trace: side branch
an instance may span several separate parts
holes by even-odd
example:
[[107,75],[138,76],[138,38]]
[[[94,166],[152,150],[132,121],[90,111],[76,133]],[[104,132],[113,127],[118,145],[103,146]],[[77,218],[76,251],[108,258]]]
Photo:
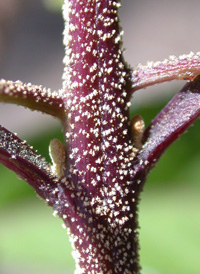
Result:
[[61,97],[59,93],[55,91],[53,92],[49,89],[43,88],[42,86],[32,85],[31,83],[25,84],[19,81],[14,82],[12,81],[7,81],[3,79],[0,82],[0,101],[2,102],[13,103],[19,105],[25,106],[32,110],[37,110],[47,114],[49,114],[58,118],[63,119],[65,114],[63,102]]
[[[55,176],[51,173],[50,165],[28,145],[27,145],[25,141],[20,140],[17,136],[10,132],[6,129],[0,125],[0,163],[16,173],[19,177],[23,179],[34,188],[38,195],[48,202],[48,204],[52,206],[59,212],[59,208],[64,207],[59,203],[63,202],[72,205],[73,202],[70,196],[71,194],[71,189],[67,185],[67,181],[65,177],[64,182]],[[72,210],[73,206],[70,206],[68,210]],[[61,195],[64,199],[58,199]]]
[[170,56],[169,59],[165,59],[164,61],[160,62],[161,61],[155,62],[148,62],[146,66],[139,64],[137,68],[133,71],[132,78],[132,92],[155,84],[173,80],[177,79],[180,80],[192,80],[200,74],[200,52],[195,54],[192,52],[187,55],[182,55],[178,57],[174,56]]
[[20,140],[17,136],[10,132],[6,129],[0,125],[0,162],[7,167],[12,170],[21,178],[27,181],[36,191],[42,198],[46,198],[46,195],[42,189],[44,189],[45,184],[56,185],[56,178],[51,174],[50,169],[50,165],[39,155],[28,145],[27,146],[26,141]]
[[[134,171],[134,176],[133,181],[140,177],[145,177],[149,171],[155,164],[160,157],[168,147],[171,144],[200,116],[200,77],[197,77],[194,81],[186,84],[180,92],[176,95],[174,97],[154,119],[146,130],[144,134],[144,144],[140,153],[136,156],[135,160]],[[138,185],[138,188],[142,188],[142,185]]]

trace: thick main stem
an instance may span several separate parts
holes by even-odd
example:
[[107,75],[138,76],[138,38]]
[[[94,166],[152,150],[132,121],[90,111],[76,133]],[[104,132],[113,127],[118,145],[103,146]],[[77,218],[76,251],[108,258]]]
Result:
[[64,8],[64,13],[66,21],[65,32],[66,56],[65,60],[66,66],[64,76],[64,87],[63,98],[65,106],[68,110],[68,130],[65,129],[68,146],[67,175],[74,188],[74,197],[77,207],[77,214],[70,226],[72,239],[75,249],[75,257],[77,264],[76,273],[98,273],[107,274],[138,273],[138,256],[136,203],[134,198],[133,183],[130,179],[133,156],[133,148],[129,130],[128,107],[128,86],[129,72],[124,63],[120,46],[121,42],[121,35],[118,23],[118,13],[119,1],[102,0],[78,1],[66,1]]

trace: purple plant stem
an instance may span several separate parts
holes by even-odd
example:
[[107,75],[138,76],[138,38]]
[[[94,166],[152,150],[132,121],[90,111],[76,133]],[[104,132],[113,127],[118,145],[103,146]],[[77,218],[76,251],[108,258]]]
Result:
[[118,22],[118,9],[121,1],[101,0],[92,0],[84,1],[70,0],[65,2],[64,8],[65,26],[64,40],[66,47],[64,81],[62,94],[43,89],[39,86],[3,80],[0,81],[0,100],[6,102],[17,103],[33,109],[39,110],[62,119],[66,141],[67,158],[65,176],[61,178],[56,177],[50,170],[50,165],[23,141],[4,128],[0,126],[0,162],[15,172],[32,186],[36,191],[55,211],[63,220],[68,229],[74,250],[73,254],[76,262],[76,273],[99,274],[137,274],[141,271],[138,260],[137,213],[138,199],[148,173],[168,146],[180,136],[193,121],[200,116],[200,81],[197,77],[194,82],[187,84],[155,118],[145,132],[142,149],[136,154],[131,133],[128,109],[130,105],[129,101],[132,91],[153,84],[174,79],[193,79],[199,72],[199,54],[186,55],[161,62],[149,64],[145,67],[140,66],[133,74],[133,85],[130,84],[130,71],[123,60],[121,49],[121,33]]
[[67,154],[67,175],[75,189],[74,196],[77,206],[77,216],[74,220],[74,228],[71,227],[71,237],[76,251],[74,256],[77,263],[77,273],[106,273],[111,274],[138,273],[137,219],[135,200],[132,200],[132,193],[130,187],[130,169],[133,159],[132,155],[133,147],[129,130],[128,108],[129,104],[128,84],[129,72],[122,59],[121,44],[121,36],[118,23],[118,13],[119,1],[107,1],[66,1],[64,8],[64,13],[66,21],[65,32],[66,56],[65,60],[66,66],[64,76],[63,100],[68,112],[68,128],[66,132],[68,149]]

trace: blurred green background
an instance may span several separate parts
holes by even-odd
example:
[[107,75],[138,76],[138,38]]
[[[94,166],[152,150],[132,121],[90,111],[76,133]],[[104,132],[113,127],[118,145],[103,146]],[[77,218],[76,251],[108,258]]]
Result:
[[[150,175],[141,198],[139,210],[140,237],[142,274],[198,274],[200,266],[199,258],[200,254],[200,150],[199,146],[200,124],[199,119],[192,128],[169,148]],[[53,210],[47,207],[45,203],[36,196],[33,190],[13,173],[0,165],[0,274],[7,274],[62,274],[73,274],[74,264],[71,254],[71,248],[66,231],[62,227],[62,221],[52,216]],[[11,27],[9,22],[9,29],[5,19],[2,29],[0,20],[0,77],[16,80],[30,81],[43,84],[56,89],[61,86],[62,62],[63,55],[62,38],[63,23],[60,13],[60,7],[56,6],[54,1],[47,0],[41,1],[16,0],[21,4],[20,10],[15,15],[16,17]],[[126,0],[121,15],[122,24],[125,29],[135,24],[137,27],[130,36],[125,34],[125,46],[128,52],[134,52],[131,56],[126,53],[126,59],[143,60],[151,59],[156,60],[175,52],[180,54],[189,50],[195,50],[198,44],[197,37],[190,43],[185,42],[184,47],[181,41],[173,40],[171,28],[167,38],[169,42],[167,47],[165,42],[161,46],[152,34],[147,41],[149,32],[143,21],[137,22],[133,19],[138,16],[138,12],[143,9],[143,18],[151,17],[155,19],[162,12],[167,14],[167,5],[155,0],[152,3],[152,13],[147,1],[131,1]],[[10,106],[0,105],[1,122],[12,131],[17,131],[19,136],[26,139],[43,156],[49,160],[48,151],[49,141],[53,138],[63,139],[62,130],[58,123],[45,116],[29,116],[30,111],[22,112],[20,117],[21,108],[14,108],[11,113]],[[131,115],[137,113],[143,116],[147,125],[183,84],[176,86],[171,84],[138,92],[135,96]],[[173,1],[173,5],[177,6],[182,3],[176,11],[174,19],[181,34],[181,27],[185,30],[190,21],[187,4],[183,1]],[[188,19],[184,25],[176,21],[180,11],[183,15],[184,9]],[[194,19],[195,10],[198,11],[197,2],[192,1],[195,8],[192,14],[192,25],[199,25],[199,19]],[[162,40],[163,29],[166,23],[160,22],[161,32],[157,36],[158,41]],[[129,39],[135,35],[139,34],[134,45]],[[148,25],[158,25],[156,20],[151,23],[147,20]],[[130,18],[128,16],[133,7],[128,8],[133,4],[134,8]],[[0,0],[0,14],[2,5],[7,2]],[[180,40],[182,36],[175,33],[174,36]],[[179,47],[183,47],[183,52],[179,52]],[[144,26],[145,33],[141,33]],[[136,47],[142,48],[139,52]],[[5,112],[8,107],[9,112]],[[155,45],[150,44],[154,41]],[[169,52],[165,50],[165,46]]]

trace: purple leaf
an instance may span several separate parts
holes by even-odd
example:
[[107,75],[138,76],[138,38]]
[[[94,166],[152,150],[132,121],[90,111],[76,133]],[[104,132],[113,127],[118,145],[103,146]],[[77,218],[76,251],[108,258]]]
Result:
[[12,103],[30,108],[32,110],[38,110],[45,113],[52,115],[61,119],[62,120],[66,116],[62,99],[59,93],[55,91],[53,92],[49,89],[44,88],[41,86],[33,85],[29,83],[24,85],[21,81],[12,82],[14,81],[7,81],[1,78],[0,83],[0,101],[3,102]]
[[178,57],[174,56],[170,56],[169,59],[165,59],[164,61],[152,62],[148,62],[146,66],[140,65],[133,71],[132,78],[132,87],[133,91],[147,87],[155,84],[173,80],[192,80],[200,74],[200,54],[199,52],[195,54],[192,52],[187,55],[185,54]]
[[141,150],[135,159],[134,174],[134,179],[141,177],[141,180],[155,164],[170,144],[174,142],[200,115],[200,79],[198,76],[194,81],[186,84],[178,94],[173,97],[173,98],[155,118],[146,130],[144,134],[144,144]]
[[[62,218],[63,204],[67,203],[71,205],[68,210],[68,211],[72,212],[73,205],[72,207],[73,202],[70,196],[71,194],[71,189],[66,178],[61,179],[61,180],[52,174],[50,165],[28,145],[27,146],[26,141],[20,140],[16,135],[10,132],[6,129],[0,125],[0,163],[16,173],[19,177],[23,179],[33,187],[39,196],[43,198],[47,203],[55,208]],[[65,209],[65,214],[67,214]]]

